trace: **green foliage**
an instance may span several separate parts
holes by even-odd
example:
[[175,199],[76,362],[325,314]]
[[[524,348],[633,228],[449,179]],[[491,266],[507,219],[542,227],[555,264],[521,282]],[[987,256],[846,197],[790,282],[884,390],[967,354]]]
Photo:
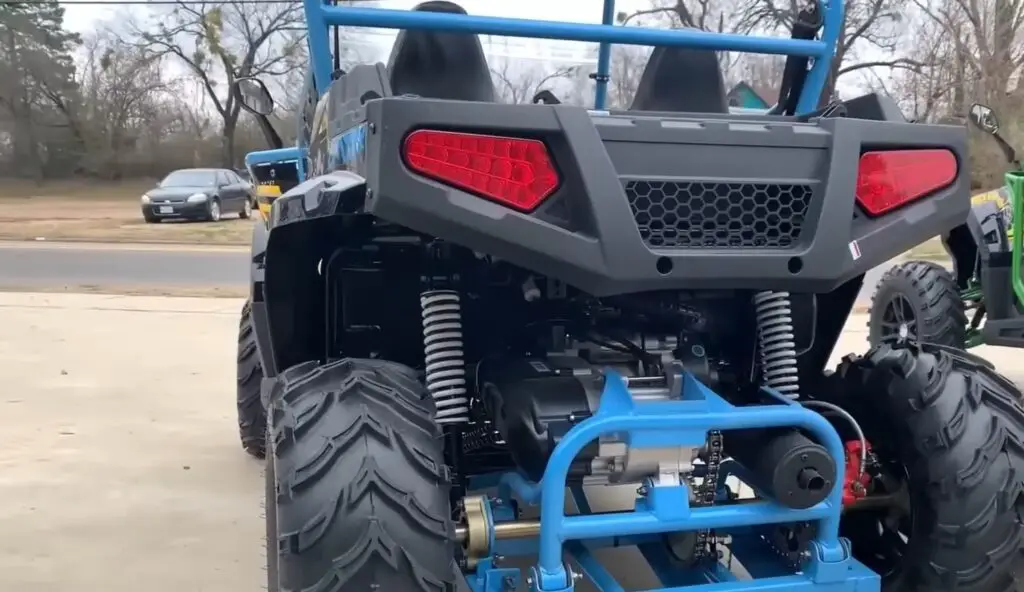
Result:
[[14,171],[39,176],[48,168],[63,166],[80,147],[80,142],[68,143],[64,137],[68,128],[74,130],[73,107],[78,98],[73,53],[81,41],[78,35],[64,29],[64,9],[54,0],[0,4],[0,123],[8,122],[16,162]]

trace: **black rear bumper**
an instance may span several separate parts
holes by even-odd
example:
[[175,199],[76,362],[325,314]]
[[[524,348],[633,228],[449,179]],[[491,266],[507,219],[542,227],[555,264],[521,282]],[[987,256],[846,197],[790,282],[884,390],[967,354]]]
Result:
[[[965,221],[969,208],[965,129],[958,127],[847,119],[826,119],[804,124],[791,119],[730,115],[690,116],[633,113],[594,117],[581,107],[511,105],[391,98],[367,103],[366,174],[369,193],[366,210],[379,217],[557,278],[598,296],[654,290],[725,288],[826,292],[898,254]],[[416,175],[405,166],[400,152],[406,134],[421,127],[543,139],[553,155],[563,179],[560,189],[537,210],[526,215]],[[962,166],[954,184],[891,214],[871,220],[856,206],[854,195],[858,161],[862,151],[888,148],[945,148],[954,152]]]

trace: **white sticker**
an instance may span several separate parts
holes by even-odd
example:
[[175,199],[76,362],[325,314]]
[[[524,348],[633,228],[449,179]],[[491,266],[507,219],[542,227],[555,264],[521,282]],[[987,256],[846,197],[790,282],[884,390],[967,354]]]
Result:
[[533,360],[528,363],[537,371],[545,373],[552,371],[549,367],[542,362]]
[[850,242],[848,246],[851,255],[854,261],[861,259],[861,251],[858,242],[855,240]]

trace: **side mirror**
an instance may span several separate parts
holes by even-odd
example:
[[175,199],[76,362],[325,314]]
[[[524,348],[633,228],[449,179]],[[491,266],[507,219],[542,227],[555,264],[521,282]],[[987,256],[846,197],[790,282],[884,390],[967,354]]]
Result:
[[266,116],[271,114],[274,109],[274,102],[270,93],[263,82],[257,78],[247,77],[235,80],[235,87],[242,108],[254,114]]
[[976,127],[985,132],[993,135],[998,134],[999,128],[999,124],[994,111],[989,106],[977,103],[971,105],[969,112],[969,119]]

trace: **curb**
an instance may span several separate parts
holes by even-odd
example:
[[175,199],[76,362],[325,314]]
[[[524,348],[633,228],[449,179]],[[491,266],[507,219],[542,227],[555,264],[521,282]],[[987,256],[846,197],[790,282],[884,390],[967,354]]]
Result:
[[127,245],[137,244],[142,245],[197,247],[218,247],[241,248],[250,246],[250,242],[227,242],[208,244],[200,244],[177,241],[141,240],[124,241],[105,239],[63,238],[41,240],[37,239],[0,237],[0,243],[31,243],[35,244],[58,243],[104,244]]
[[147,251],[209,253],[248,253],[250,249],[250,244],[203,244],[172,242],[140,241],[120,242],[81,240],[13,240],[0,238],[0,249],[48,249],[53,250],[62,249],[95,250]]

